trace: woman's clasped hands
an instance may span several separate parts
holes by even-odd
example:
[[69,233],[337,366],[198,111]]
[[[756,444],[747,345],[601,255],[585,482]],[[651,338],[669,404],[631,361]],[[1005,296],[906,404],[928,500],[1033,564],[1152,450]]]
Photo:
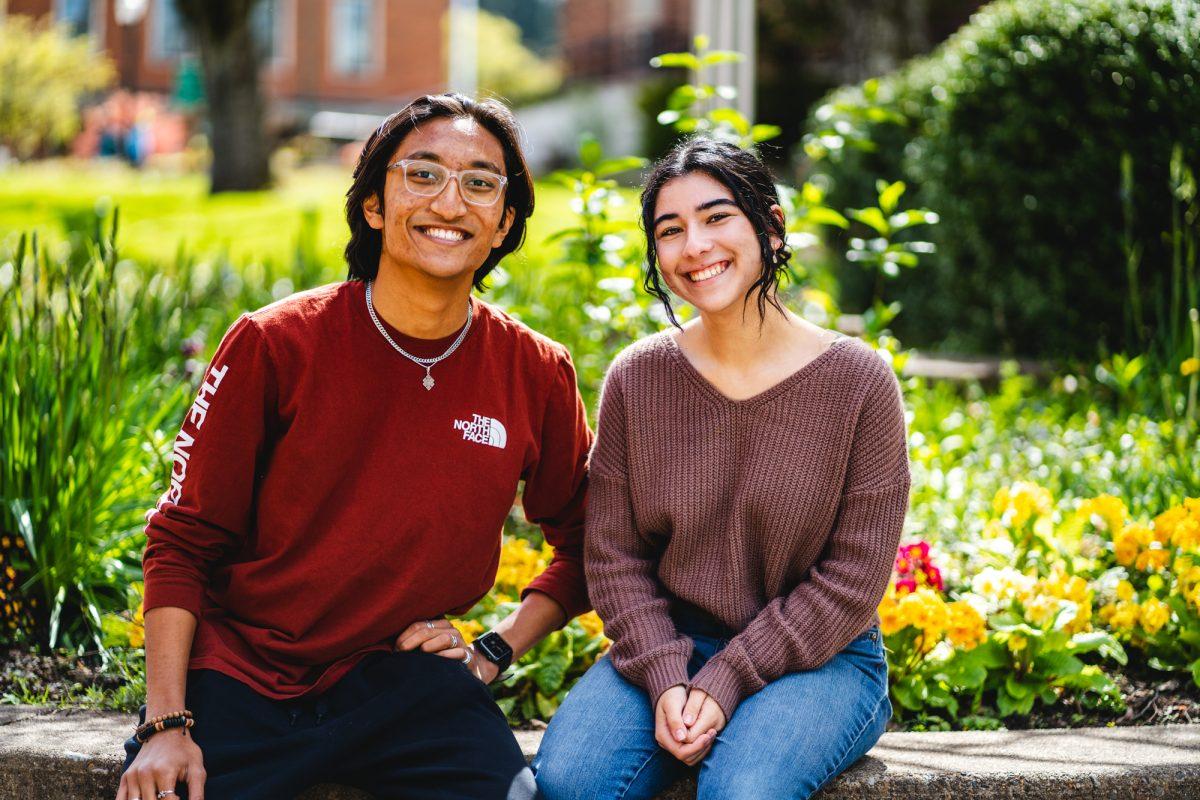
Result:
[[719,733],[726,726],[726,718],[718,703],[703,690],[678,685],[664,691],[657,701],[655,713],[655,737],[658,744],[674,757],[690,766],[697,764],[707,756]]

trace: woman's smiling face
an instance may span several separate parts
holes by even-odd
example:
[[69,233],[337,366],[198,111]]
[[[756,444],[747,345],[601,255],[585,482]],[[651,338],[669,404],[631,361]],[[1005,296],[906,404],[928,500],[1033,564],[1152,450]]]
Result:
[[[729,188],[706,172],[691,172],[670,180],[663,185],[657,196],[652,233],[660,272],[671,291],[702,313],[719,314],[736,307],[740,311],[747,293],[762,273],[762,254],[758,234],[749,218],[737,205]],[[781,242],[772,241],[774,248]]]

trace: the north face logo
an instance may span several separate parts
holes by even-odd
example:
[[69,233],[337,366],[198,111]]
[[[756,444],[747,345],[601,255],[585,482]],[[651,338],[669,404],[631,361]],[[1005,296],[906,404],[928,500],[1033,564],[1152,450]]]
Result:
[[463,432],[463,439],[503,449],[506,445],[507,439],[506,429],[500,421],[489,417],[474,414],[472,420],[455,420],[453,424],[454,429]]

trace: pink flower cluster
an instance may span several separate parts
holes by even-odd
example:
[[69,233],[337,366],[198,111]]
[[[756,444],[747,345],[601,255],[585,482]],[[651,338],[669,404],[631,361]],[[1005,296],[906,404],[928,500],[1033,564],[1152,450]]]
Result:
[[899,595],[915,591],[918,587],[928,587],[942,592],[944,587],[940,570],[930,561],[929,544],[923,540],[912,544],[899,546],[894,566],[896,591]]

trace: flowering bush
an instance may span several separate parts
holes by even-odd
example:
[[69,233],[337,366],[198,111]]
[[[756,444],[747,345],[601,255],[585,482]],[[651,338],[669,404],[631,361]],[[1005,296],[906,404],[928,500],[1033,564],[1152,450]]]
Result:
[[[608,646],[600,619],[593,611],[572,620],[562,629],[549,635],[513,665],[508,678],[493,686],[497,702],[514,725],[536,718],[546,720],[551,718],[573,684]],[[525,539],[506,535],[502,548],[495,586],[491,592],[465,616],[452,621],[467,641],[490,629],[516,608],[521,591],[549,564],[554,551],[546,543],[535,546]]]

